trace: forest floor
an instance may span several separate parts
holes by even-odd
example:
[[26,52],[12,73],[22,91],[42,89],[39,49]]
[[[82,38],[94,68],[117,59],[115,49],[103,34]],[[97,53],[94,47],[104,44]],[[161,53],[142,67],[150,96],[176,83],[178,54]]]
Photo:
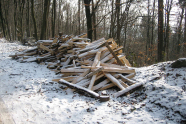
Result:
[[[166,123],[186,123],[186,68],[180,68],[174,69],[169,66],[173,61],[159,63],[146,67],[134,68],[136,72],[135,80],[144,83],[143,87],[128,95],[117,98],[113,98],[112,95],[117,90],[111,89],[107,92],[111,97],[109,101],[105,102],[101,102],[93,98],[88,97],[72,91],[70,88],[66,90],[59,88],[59,84],[51,81],[57,77],[54,72],[46,68],[47,65],[43,65],[35,63],[21,63],[8,57],[9,55],[24,49],[28,49],[29,47],[20,45],[17,43],[9,43],[4,39],[0,39],[0,97],[2,98],[5,108],[10,116],[15,124],[63,124],[81,124],[85,123],[88,124],[104,124],[113,123],[111,124],[124,123],[131,124],[136,123],[140,124],[159,123],[165,124]],[[2,121],[3,115],[2,108],[0,111],[0,124],[6,123],[6,118]]]

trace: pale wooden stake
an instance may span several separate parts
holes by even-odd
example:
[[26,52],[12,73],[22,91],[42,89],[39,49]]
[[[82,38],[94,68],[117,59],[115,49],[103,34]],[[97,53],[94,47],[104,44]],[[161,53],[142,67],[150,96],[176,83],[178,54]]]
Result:
[[125,89],[120,83],[117,79],[110,74],[109,73],[105,73],[105,76],[112,82],[122,90]]
[[92,90],[92,88],[95,82],[97,74],[93,75],[88,88],[90,90]]

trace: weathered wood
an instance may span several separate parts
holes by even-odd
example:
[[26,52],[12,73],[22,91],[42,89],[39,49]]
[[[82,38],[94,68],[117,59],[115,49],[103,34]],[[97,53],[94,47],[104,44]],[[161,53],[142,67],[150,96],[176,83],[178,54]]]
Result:
[[59,39],[55,38],[52,43],[53,44],[55,44],[59,41],[57,40]]
[[107,78],[112,82],[119,88],[122,90],[125,89],[115,77],[108,73],[104,73]]
[[45,50],[51,53],[53,53],[53,50],[52,50],[45,46],[41,44],[40,43],[40,48]]
[[88,88],[90,90],[92,90],[92,88],[95,82],[97,74],[93,75]]
[[85,78],[89,78],[94,75],[98,73],[104,69],[101,67],[99,68],[98,68],[94,71],[86,75]]
[[97,90],[102,87],[109,83],[111,81],[109,79],[105,79],[105,80],[96,85],[92,88],[93,91]]
[[75,84],[70,83],[62,79],[61,80],[60,79],[58,83],[63,84],[69,87],[77,89],[78,91],[86,93],[91,96],[95,98],[100,99],[100,101],[108,101],[109,100],[109,96],[101,96],[97,93],[88,89]]
[[101,60],[101,64],[102,63],[108,62],[107,61],[112,59],[113,57],[113,55],[111,54],[107,55],[106,57]]
[[117,61],[118,64],[123,66],[123,64],[119,59],[117,56],[110,47],[107,42],[105,44],[108,49]]
[[126,93],[138,87],[143,85],[143,83],[138,83],[134,84],[128,87],[123,90],[119,91],[120,92],[114,93],[114,95],[112,96],[117,97],[118,97],[125,94]]
[[119,58],[122,62],[123,60],[123,64],[124,62],[126,66],[131,67],[130,63],[129,62],[126,58],[125,56]]
[[107,84],[99,89],[100,91],[108,89],[113,87],[116,86],[114,83],[109,83],[111,84]]
[[83,73],[79,73],[75,72],[76,73],[70,72],[65,72],[67,73],[62,73],[62,77],[73,76],[78,76],[82,74]]
[[100,65],[104,67],[112,67],[124,69],[129,69],[127,67],[114,64],[106,63],[102,63],[101,61]]
[[78,55],[78,58],[82,58],[88,55],[96,54],[99,50],[100,49],[95,49],[97,50],[92,50]]
[[128,87],[129,86],[120,79],[118,79],[118,80],[124,88]]
[[95,57],[94,61],[92,65],[92,67],[96,67],[100,59],[101,51],[98,51]]
[[[111,83],[110,84],[105,83],[105,84],[102,85],[103,86],[98,88],[99,90],[105,90],[114,86],[116,86],[115,84]],[[125,76],[125,77],[130,78],[134,77],[135,73],[133,73]],[[113,75],[115,78],[118,78],[119,76],[118,74],[115,74]],[[120,82],[120,83],[122,83]],[[108,79],[107,79],[108,80]],[[99,88],[100,88],[100,89]]]
[[104,69],[101,71],[106,72],[112,72],[125,73],[135,73],[135,70],[133,69],[129,69],[127,68],[125,69],[114,67],[102,66],[98,67],[86,66],[82,65],[81,68],[90,69],[94,70],[100,68],[101,67]]
[[84,78],[84,76],[86,76],[90,71],[90,69],[86,69],[88,70],[86,71],[80,75],[80,76],[73,80],[72,83],[74,84],[78,82]]
[[32,56],[38,53],[36,52],[38,51],[32,51],[34,52],[25,53],[24,56]]
[[74,73],[82,73],[88,70],[86,69],[81,69],[69,68],[71,69],[67,68],[69,69],[61,69],[61,73],[69,73],[67,72]]
[[121,77],[122,81],[126,81],[132,84],[135,84],[136,82],[126,77],[121,74],[117,74]]
[[71,57],[68,57],[68,58],[64,64],[63,63],[63,68],[65,68],[71,61]]

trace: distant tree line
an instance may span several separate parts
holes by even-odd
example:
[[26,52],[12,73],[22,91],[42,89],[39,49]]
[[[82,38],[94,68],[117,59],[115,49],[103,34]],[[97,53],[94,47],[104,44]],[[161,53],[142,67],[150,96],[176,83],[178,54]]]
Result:
[[[80,0],[76,1],[58,0],[0,0],[0,32],[2,36],[9,40],[13,41],[17,40],[21,41],[26,38],[30,37],[34,37],[36,40],[53,38],[61,32],[61,33],[69,35],[78,35],[86,32],[88,37],[93,41],[102,37],[109,38],[114,38],[118,45],[123,45],[123,50],[129,60],[133,66],[142,66],[166,60],[173,60],[182,57],[186,57],[186,4],[185,0],[134,0]],[[176,7],[178,9],[172,9]]]

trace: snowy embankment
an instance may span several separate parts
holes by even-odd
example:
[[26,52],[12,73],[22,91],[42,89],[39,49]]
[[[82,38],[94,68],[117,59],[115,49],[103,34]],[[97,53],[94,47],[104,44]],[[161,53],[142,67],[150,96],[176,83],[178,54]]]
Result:
[[[16,124],[24,123],[49,124],[65,124],[72,123],[76,124],[89,123],[104,123],[102,124],[111,123],[147,123],[145,124],[154,123],[184,123],[186,118],[186,68],[182,68],[174,69],[170,67],[171,62],[160,63],[146,67],[136,68],[136,74],[135,79],[140,82],[144,82],[144,86],[131,94],[127,96],[123,96],[118,98],[113,98],[112,95],[110,100],[106,102],[101,102],[92,98],[84,96],[72,91],[71,89],[65,90],[59,88],[58,84],[51,81],[58,76],[53,72],[45,67],[47,66],[35,63],[20,63],[7,56],[13,54],[19,50],[28,49],[28,47],[12,43],[5,42],[5,39],[0,39],[0,95],[9,111],[10,114]],[[114,89],[107,91],[110,95],[114,93]]]

